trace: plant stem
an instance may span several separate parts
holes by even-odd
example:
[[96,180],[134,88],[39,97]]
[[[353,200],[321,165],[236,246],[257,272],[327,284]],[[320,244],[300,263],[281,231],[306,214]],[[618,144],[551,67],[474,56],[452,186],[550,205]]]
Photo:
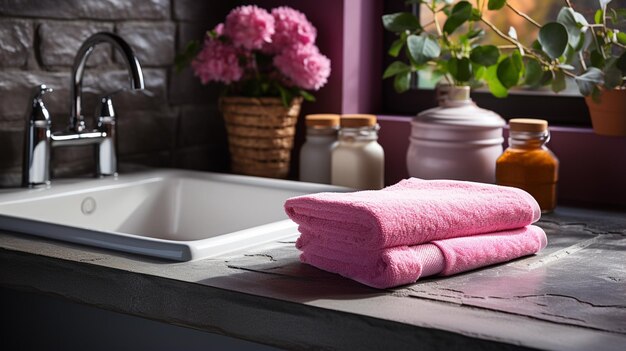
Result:
[[522,17],[531,23],[535,26],[539,28],[541,28],[541,25],[530,17],[524,13],[523,13],[515,8],[507,2],[506,1],[505,5],[518,15]]
[[423,25],[422,24],[422,28],[426,28],[435,23],[434,19],[433,21],[431,21]]
[[572,8],[573,10],[573,8],[572,4],[570,0],[565,0],[566,3],[568,7]]
[[[483,18],[481,18],[481,21],[491,28],[497,35],[506,40],[512,43],[516,48],[521,48],[525,51],[524,56],[530,57],[536,59],[541,64],[551,70],[557,69],[552,63],[548,62],[544,59],[538,55],[532,50],[526,47],[518,41],[505,34],[497,28],[494,24]],[[561,69],[560,70],[566,75],[575,79],[576,75],[568,71]]]
[[436,28],[438,36],[442,37],[441,36],[443,35],[439,22],[437,18],[437,14],[435,1],[433,0],[430,7],[428,7],[431,11],[433,14],[433,18]]
[[531,51],[518,41],[502,32],[492,23],[487,20],[483,17],[481,17],[481,21],[491,28],[497,35],[513,44],[517,47],[519,47],[525,50],[526,51]]
[[581,65],[584,71],[588,70],[587,69],[586,63],[585,63],[583,54],[582,52],[578,52]]

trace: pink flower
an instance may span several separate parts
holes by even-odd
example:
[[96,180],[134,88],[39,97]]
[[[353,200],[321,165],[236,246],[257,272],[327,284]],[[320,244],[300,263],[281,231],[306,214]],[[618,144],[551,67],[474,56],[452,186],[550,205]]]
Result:
[[244,72],[239,63],[239,58],[237,49],[230,45],[224,43],[217,39],[213,39],[207,35],[202,49],[191,63],[191,66],[196,76],[200,78],[204,85],[211,81],[216,81],[228,84],[240,80]]
[[305,46],[313,44],[316,38],[316,28],[309,22],[304,14],[289,7],[279,7],[274,9],[271,13],[275,21],[275,33],[272,39],[272,51],[279,53],[287,48],[298,46]]
[[286,76],[292,84],[300,88],[310,90],[317,90],[326,84],[328,76],[330,75],[330,60],[319,52],[318,48],[314,45],[295,47],[286,50],[274,57],[273,62],[280,72]]
[[242,47],[250,50],[261,49],[263,45],[272,41],[272,36],[275,31],[275,22],[274,17],[265,10],[253,5],[241,6],[234,9],[227,16],[224,27],[224,35],[228,36],[236,47]]

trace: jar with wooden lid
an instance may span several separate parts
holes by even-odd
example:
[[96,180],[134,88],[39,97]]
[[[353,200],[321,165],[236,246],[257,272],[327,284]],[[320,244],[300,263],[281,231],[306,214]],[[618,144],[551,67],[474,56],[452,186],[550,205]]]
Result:
[[332,151],[331,184],[360,189],[381,189],[384,185],[384,151],[381,145],[377,142],[379,126],[375,115],[359,114],[352,115],[342,115],[340,121],[340,127],[337,147]]
[[300,151],[300,163],[299,172],[301,181],[330,184],[331,180],[331,158],[332,150],[337,146],[337,135],[339,127],[340,116],[337,114],[313,114],[305,116],[306,130],[306,140]]
[[509,146],[496,161],[496,181],[498,185],[510,186],[520,188],[531,194],[539,204],[542,212],[551,212],[556,206],[556,187],[558,179],[559,160],[546,146],[550,138],[547,120],[517,118],[509,120]]

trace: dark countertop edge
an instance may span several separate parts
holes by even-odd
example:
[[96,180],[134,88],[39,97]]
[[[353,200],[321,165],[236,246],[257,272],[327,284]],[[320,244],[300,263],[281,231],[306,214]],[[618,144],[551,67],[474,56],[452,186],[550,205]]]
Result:
[[0,248],[0,264],[4,271],[0,284],[6,288],[44,294],[95,307],[140,317],[287,349],[404,349],[413,348],[417,345],[426,349],[440,349],[444,344],[446,349],[462,349],[471,344],[473,348],[483,350],[524,350],[528,347],[462,335],[457,333],[435,329],[419,327],[398,322],[292,302],[214,287],[81,262],[77,262]]

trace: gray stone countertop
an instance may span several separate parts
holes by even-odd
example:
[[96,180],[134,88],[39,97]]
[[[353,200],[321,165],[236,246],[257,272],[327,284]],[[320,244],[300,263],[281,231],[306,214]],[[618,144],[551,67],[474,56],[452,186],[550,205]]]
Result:
[[561,207],[552,214],[544,215],[538,224],[548,232],[549,245],[540,254],[450,277],[432,277],[396,289],[377,290],[300,263],[293,242],[278,242],[226,257],[181,263],[177,263],[11,233],[0,233],[0,285],[8,288],[50,294],[88,305],[289,349],[344,349],[357,350],[380,349],[486,349],[623,350],[626,344],[626,214]]

